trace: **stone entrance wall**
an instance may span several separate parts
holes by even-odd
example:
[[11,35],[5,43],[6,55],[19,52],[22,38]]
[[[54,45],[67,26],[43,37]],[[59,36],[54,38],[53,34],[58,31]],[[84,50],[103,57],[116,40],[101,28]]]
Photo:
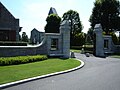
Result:
[[107,54],[120,53],[120,45],[114,45],[113,40],[112,42],[112,37],[108,35],[104,35],[103,37],[102,31],[103,32],[101,24],[96,24],[94,30],[95,35],[96,37],[96,41],[94,47],[95,45],[95,55],[99,57],[105,57],[106,55]]
[[47,51],[45,39],[42,43],[36,46],[0,46],[0,57],[6,57],[17,56],[21,56],[32,55],[43,54],[47,54]]
[[[69,58],[70,52],[70,29],[69,22],[70,21],[66,20],[62,22],[60,26],[60,33],[55,34],[55,33],[48,34],[46,33],[44,38],[42,42],[38,45],[34,46],[0,46],[0,57],[5,57],[9,56],[7,57],[14,56],[18,56],[33,55],[41,54],[48,55],[57,56],[61,56],[65,58]],[[54,50],[51,49],[52,41],[53,39],[57,39],[57,46],[58,48]]]

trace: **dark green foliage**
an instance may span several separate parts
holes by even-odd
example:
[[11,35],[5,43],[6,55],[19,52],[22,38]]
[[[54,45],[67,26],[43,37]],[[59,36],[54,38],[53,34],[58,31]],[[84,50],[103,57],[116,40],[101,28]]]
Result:
[[64,19],[62,20],[69,20],[71,25],[70,38],[70,46],[73,46],[79,44],[77,43],[81,44],[78,42],[76,42],[75,43],[75,39],[77,41],[77,39],[79,39],[78,41],[79,41],[81,40],[78,38],[80,38],[80,34],[83,28],[83,27],[80,20],[79,13],[75,11],[71,10],[68,11],[64,13],[62,18]]
[[10,42],[4,41],[6,42],[0,41],[0,46],[27,46],[27,43],[25,42]]
[[82,46],[71,46],[70,49],[81,50],[82,48]]
[[93,7],[92,15],[90,17],[90,22],[93,30],[95,25],[96,24],[101,23],[103,30],[104,32],[105,30],[106,34],[110,34],[109,33],[119,29],[120,25],[119,18],[120,20],[119,13],[119,7],[120,5],[118,0],[96,0],[94,4],[94,9]]
[[86,34],[82,32],[81,33],[75,34],[74,37],[74,43],[71,45],[76,46],[81,46],[85,44],[85,42]]
[[48,14],[47,20],[46,18],[47,23],[45,27],[45,33],[59,33],[59,30],[61,19],[58,15],[54,14],[50,14],[49,16]]
[[110,33],[110,34],[112,37],[113,42],[116,46],[117,45],[119,44],[119,40],[115,33]]
[[83,48],[84,48],[84,52],[87,53],[92,53],[93,55],[93,45],[84,45]]
[[0,66],[13,65],[21,64],[33,62],[45,60],[47,59],[47,56],[43,55],[38,55],[34,56],[24,56],[12,57],[8,57],[4,58],[6,57],[1,57],[0,60]]
[[[94,38],[94,33],[92,28],[89,28],[88,33],[87,31],[87,35],[90,40],[93,40]],[[91,38],[89,38],[89,37],[90,37]]]
[[72,34],[76,34],[77,33],[78,34],[79,32],[80,34],[83,28],[80,20],[79,13],[76,11],[70,10],[68,11],[65,13],[64,13],[62,18],[64,19],[62,20],[70,20],[71,28],[71,32]]
[[24,33],[23,31],[21,41],[26,42],[30,41],[29,40],[27,35],[25,31]]

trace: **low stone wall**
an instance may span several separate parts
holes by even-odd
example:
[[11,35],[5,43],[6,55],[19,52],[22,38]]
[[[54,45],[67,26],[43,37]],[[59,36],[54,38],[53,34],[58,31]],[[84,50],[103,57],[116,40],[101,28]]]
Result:
[[105,57],[107,53],[108,54],[111,54],[118,53],[116,54],[120,53],[120,45],[115,45],[113,42],[112,37],[108,35],[104,35],[103,37],[103,33],[102,35],[103,31],[101,24],[96,24],[94,29],[94,33],[96,37],[96,42],[95,40],[96,43],[95,44],[96,48],[95,46],[96,51],[95,49],[95,55],[99,57]]
[[[4,57],[17,56],[35,55],[41,54],[50,55],[59,56],[63,56],[63,58],[69,58],[70,56],[70,28],[69,21],[67,20],[65,20],[61,23],[60,28],[60,33],[48,33],[50,34],[45,33],[44,40],[41,42],[42,43],[36,46],[0,46],[0,57]],[[56,43],[56,49],[54,50],[51,49],[55,47],[51,47],[53,46],[53,40],[57,40],[55,41]]]
[[114,45],[114,53],[120,53],[120,45]]
[[46,42],[44,39],[43,42],[41,44],[34,46],[0,46],[0,57],[5,57],[16,56],[20,56],[33,55],[43,54],[47,54]]

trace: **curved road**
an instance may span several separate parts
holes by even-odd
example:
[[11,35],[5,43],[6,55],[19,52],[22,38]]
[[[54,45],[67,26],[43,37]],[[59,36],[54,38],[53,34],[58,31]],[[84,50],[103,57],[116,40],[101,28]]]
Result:
[[88,57],[87,57],[84,55],[80,54],[76,54],[76,57],[79,59],[83,60],[85,62],[85,66],[82,68],[73,72],[68,73],[59,75],[46,78],[33,81],[26,83],[11,87],[2,90],[120,90],[120,59],[110,58],[109,57],[105,58],[97,58],[92,56]]

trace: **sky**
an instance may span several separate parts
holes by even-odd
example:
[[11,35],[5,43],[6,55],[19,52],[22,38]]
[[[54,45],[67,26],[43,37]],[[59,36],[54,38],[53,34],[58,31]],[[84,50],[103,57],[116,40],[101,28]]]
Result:
[[15,18],[19,18],[20,20],[20,27],[23,27],[21,33],[25,31],[30,38],[31,29],[32,31],[35,27],[38,31],[44,31],[44,28],[46,24],[46,19],[48,15],[48,13],[50,9],[50,7],[54,7],[56,10],[59,16],[62,17],[64,13],[71,9],[78,12],[80,17],[81,23],[83,24],[84,28],[83,27],[83,32],[87,33],[88,29],[89,28],[90,28],[89,18],[92,13],[92,9],[94,6],[94,4],[95,0],[0,0],[5,7],[10,11]]

